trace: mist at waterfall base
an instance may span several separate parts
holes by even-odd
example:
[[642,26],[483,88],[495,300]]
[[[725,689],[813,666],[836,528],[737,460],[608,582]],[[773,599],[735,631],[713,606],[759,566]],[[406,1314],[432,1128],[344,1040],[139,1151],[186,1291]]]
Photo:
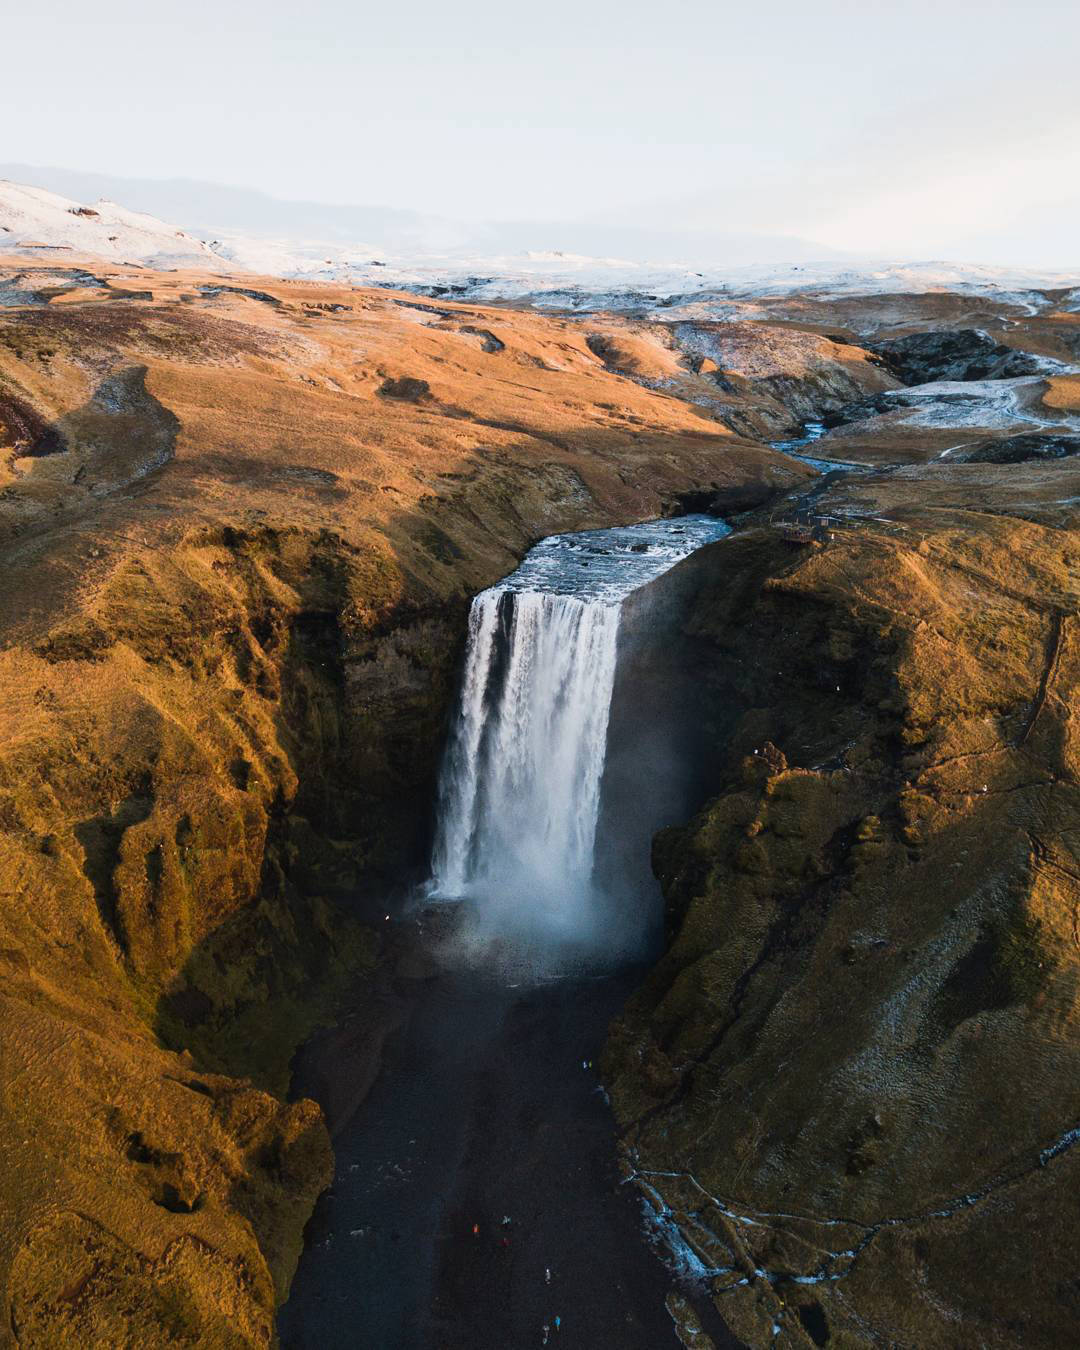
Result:
[[690,516],[627,527],[549,537],[530,551],[517,571],[473,601],[460,695],[443,764],[429,900],[461,904],[453,942],[464,955],[501,962],[523,979],[606,969],[641,954],[658,921],[656,888],[647,870],[650,831],[672,819],[679,768],[659,717],[635,726],[632,708],[622,710],[619,754],[611,755],[612,700],[627,660],[624,602],[699,548],[728,534],[730,527],[710,516]]

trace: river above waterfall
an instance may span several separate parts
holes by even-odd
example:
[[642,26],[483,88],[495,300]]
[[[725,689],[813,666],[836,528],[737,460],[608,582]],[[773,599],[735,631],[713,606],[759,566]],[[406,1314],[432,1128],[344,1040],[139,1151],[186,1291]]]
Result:
[[634,591],[659,576],[694,551],[731,533],[731,527],[717,517],[695,514],[600,530],[569,533],[548,537],[532,548],[515,571],[494,587],[494,591],[550,593],[615,604]]

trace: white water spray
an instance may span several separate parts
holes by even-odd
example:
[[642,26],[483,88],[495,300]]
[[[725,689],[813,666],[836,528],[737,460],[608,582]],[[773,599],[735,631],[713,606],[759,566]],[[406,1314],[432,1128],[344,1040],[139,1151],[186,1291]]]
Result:
[[[435,873],[440,894],[481,894],[494,901],[501,893],[557,927],[571,927],[579,917],[590,886],[619,623],[619,605],[565,595],[492,589],[474,600],[460,715],[446,763],[442,812],[435,854]],[[503,668],[496,671],[496,632],[506,634]]]
[[468,898],[488,935],[530,935],[585,943],[595,936],[598,898],[593,885],[593,861],[623,598],[701,545],[729,532],[721,522],[705,516],[614,530],[553,537],[532,550],[517,573],[473,600],[460,702],[443,767],[431,893],[441,899]]

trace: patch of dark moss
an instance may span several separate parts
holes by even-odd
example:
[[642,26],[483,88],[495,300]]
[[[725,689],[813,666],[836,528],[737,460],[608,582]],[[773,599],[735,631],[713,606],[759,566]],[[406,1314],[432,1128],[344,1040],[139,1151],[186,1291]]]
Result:
[[992,440],[950,457],[952,463],[1017,464],[1045,460],[1056,460],[1080,454],[1080,435],[1025,433],[996,440]]
[[830,1336],[827,1318],[821,1304],[816,1301],[799,1307],[798,1312],[800,1321],[807,1334],[816,1346],[822,1347],[828,1343]]
[[408,402],[417,402],[430,396],[430,387],[427,381],[412,377],[405,376],[397,378],[386,378],[376,391],[381,397]]
[[981,1013],[1030,1002],[1045,988],[1054,964],[1041,939],[1041,924],[1020,910],[1008,916],[995,915],[983,924],[970,948],[953,966],[931,1008],[930,1016],[945,1036],[963,1022]]
[[0,441],[14,448],[17,455],[29,457],[42,457],[66,451],[68,447],[61,432],[24,400],[10,393],[0,393]]

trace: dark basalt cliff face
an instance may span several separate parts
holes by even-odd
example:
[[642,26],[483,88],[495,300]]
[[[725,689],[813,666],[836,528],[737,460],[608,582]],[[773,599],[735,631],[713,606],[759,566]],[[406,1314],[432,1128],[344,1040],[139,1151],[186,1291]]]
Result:
[[947,332],[916,333],[871,344],[870,348],[893,375],[905,385],[917,385],[931,381],[966,381],[1009,378],[1039,373],[1040,362],[1030,354],[1007,346],[995,340],[989,333],[974,329],[960,329]]
[[685,617],[671,663],[694,668],[701,692],[700,735],[728,756],[720,790],[691,822],[656,836],[653,864],[664,890],[669,949],[612,1032],[605,1061],[631,1176],[670,1213],[712,1277],[717,1307],[747,1344],[1058,1346],[1080,1326],[1072,1274],[1078,1255],[1071,1200],[1080,1179],[1080,1041],[1077,1036],[1080,782],[1075,704],[1080,665],[1076,535],[999,516],[972,529],[962,513],[921,512],[916,501],[890,521],[798,550],[757,529],[701,553],[668,582]]

